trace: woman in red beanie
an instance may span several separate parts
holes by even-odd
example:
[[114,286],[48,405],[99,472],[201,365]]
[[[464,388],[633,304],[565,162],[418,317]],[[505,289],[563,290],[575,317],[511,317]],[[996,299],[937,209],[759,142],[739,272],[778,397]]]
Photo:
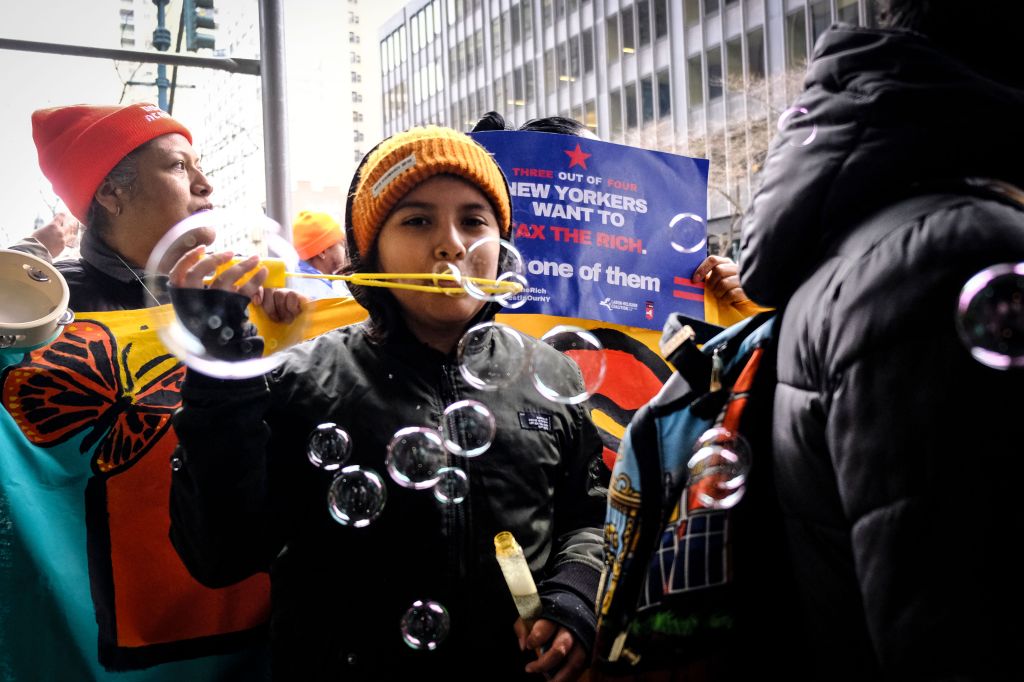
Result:
[[[145,263],[158,240],[176,223],[198,211],[211,208],[209,197],[213,189],[200,167],[189,130],[154,105],[143,103],[113,106],[74,105],[38,110],[32,114],[33,138],[37,148],[41,169],[72,214],[87,227],[81,241],[81,259],[56,263],[71,289],[69,307],[77,311],[103,311],[142,308],[158,303],[143,284]],[[25,241],[18,248],[46,257]]]

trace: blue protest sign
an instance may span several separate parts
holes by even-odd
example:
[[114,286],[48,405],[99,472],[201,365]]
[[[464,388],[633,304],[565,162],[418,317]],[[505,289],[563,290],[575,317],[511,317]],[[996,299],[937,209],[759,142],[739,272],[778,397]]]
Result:
[[529,301],[515,312],[584,318],[631,326],[660,329],[672,311],[703,319],[703,285],[690,280],[693,271],[706,258],[706,214],[708,161],[578,137],[535,132],[493,131],[472,134],[496,159],[508,178],[512,195],[514,240],[526,263]]

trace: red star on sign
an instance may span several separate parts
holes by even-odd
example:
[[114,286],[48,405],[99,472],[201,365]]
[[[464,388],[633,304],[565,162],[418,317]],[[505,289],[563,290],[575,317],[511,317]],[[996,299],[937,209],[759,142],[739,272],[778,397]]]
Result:
[[571,159],[569,166],[569,168],[579,165],[585,170],[587,170],[586,159],[593,155],[582,151],[578,142],[574,150],[563,150]]

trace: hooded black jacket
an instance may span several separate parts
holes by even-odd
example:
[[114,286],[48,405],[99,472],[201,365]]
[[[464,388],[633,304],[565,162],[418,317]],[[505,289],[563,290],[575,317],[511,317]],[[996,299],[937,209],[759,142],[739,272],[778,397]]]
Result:
[[780,332],[773,433],[774,474],[800,590],[804,628],[795,657],[811,660],[820,679],[1002,679],[1017,669],[1016,646],[1024,632],[1016,615],[1024,604],[1014,545],[1024,530],[1024,512],[1017,496],[1022,479],[1024,424],[1020,414],[1024,374],[993,370],[975,361],[956,333],[955,322],[959,291],[970,276],[991,264],[1024,261],[1024,214],[1018,206],[965,184],[965,177],[986,177],[1022,185],[1024,93],[984,78],[915,33],[839,27],[819,40],[803,93],[794,104],[808,112],[773,142],[743,233],[741,279],[747,295],[762,305],[786,306]]
[[[512,628],[517,613],[494,556],[493,536],[501,530],[513,531],[538,579],[545,617],[569,627],[589,648],[595,622],[593,603],[601,568],[601,534],[607,478],[599,435],[582,407],[549,403],[531,386],[529,369],[499,391],[481,391],[466,384],[455,360],[419,342],[401,322],[391,297],[354,285],[353,294],[383,323],[373,335],[366,324],[336,330],[288,351],[286,363],[265,378],[233,382],[213,380],[189,370],[182,391],[184,409],[174,418],[184,466],[173,475],[171,539],[193,576],[210,585],[229,584],[261,570],[272,571],[271,635],[275,679],[287,680],[518,679],[532,654],[520,654]],[[406,426],[439,426],[444,408],[463,398],[486,403],[497,420],[497,437],[487,453],[472,459],[448,457],[469,475],[469,495],[461,505],[440,505],[430,492],[400,488],[390,479],[384,465],[386,446],[396,431]],[[333,476],[311,465],[305,443],[314,427],[333,421],[350,434],[354,450],[350,462],[376,470],[385,481],[388,498],[382,516],[365,528],[341,527],[328,515],[327,492]],[[436,651],[413,651],[403,643],[398,623],[416,599],[439,601],[451,614],[451,633]],[[582,384],[577,367],[548,345],[526,338],[526,352],[548,355],[561,364],[563,389]],[[489,340],[495,365],[512,362],[515,348],[496,336]],[[490,320],[497,308],[488,304],[472,323]]]

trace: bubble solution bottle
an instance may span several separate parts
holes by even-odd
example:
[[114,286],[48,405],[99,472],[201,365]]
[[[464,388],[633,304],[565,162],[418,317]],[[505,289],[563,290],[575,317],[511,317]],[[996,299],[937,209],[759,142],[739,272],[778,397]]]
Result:
[[542,607],[535,583],[522,549],[510,532],[504,531],[497,534],[494,539],[497,560],[511,593],[520,616],[529,630],[542,611]]

